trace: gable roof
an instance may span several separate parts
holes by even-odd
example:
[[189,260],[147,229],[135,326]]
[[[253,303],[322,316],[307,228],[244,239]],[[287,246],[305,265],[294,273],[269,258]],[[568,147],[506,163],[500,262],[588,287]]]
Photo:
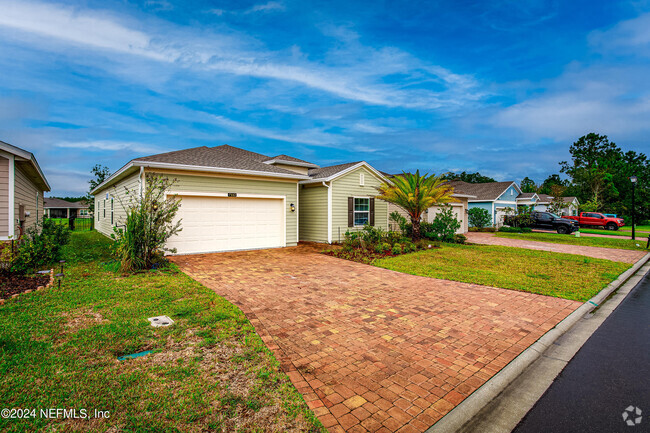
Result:
[[519,188],[514,181],[481,183],[469,183],[461,181],[453,181],[452,183],[457,184],[459,189],[470,195],[474,196],[477,198],[469,200],[474,202],[481,201],[496,201],[510,186],[514,186],[520,192]]
[[85,201],[73,202],[57,198],[44,198],[44,208],[67,208],[84,209],[90,207]]
[[34,155],[30,152],[0,140],[0,150],[4,151],[13,155],[16,156],[15,163],[22,168],[31,176],[32,180],[39,184],[40,187],[45,191],[49,191],[51,190],[50,186],[37,161]]
[[211,147],[204,146],[141,157],[132,160],[113,174],[105,181],[96,187],[92,192],[94,194],[122,178],[137,171],[139,167],[144,167],[212,172],[285,178],[300,180],[309,178],[308,176],[278,167],[268,162],[271,158],[265,155],[226,145]]
[[529,200],[535,197],[536,195],[539,199],[539,196],[536,194],[538,193],[521,193],[517,198],[517,200]]
[[365,167],[377,177],[383,181],[387,181],[388,180],[384,174],[377,170],[365,161],[359,161],[348,163],[324,167],[320,167],[316,169],[310,169],[308,174],[310,178],[309,180],[300,181],[301,184],[323,182],[331,181],[343,175],[360,167]]
[[577,197],[573,196],[569,196],[567,197],[563,197],[563,201],[566,203],[570,203],[575,201],[579,203]]
[[546,203],[550,203],[554,197],[546,194],[538,194],[538,195],[540,199],[540,204]]

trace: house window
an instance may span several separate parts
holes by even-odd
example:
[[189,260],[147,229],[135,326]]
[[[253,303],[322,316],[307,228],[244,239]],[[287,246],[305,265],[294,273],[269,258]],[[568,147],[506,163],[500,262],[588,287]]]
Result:
[[510,191],[510,195],[513,196],[514,195],[514,191],[512,188]]
[[111,225],[115,224],[114,223],[114,200],[115,199],[111,198]]
[[106,199],[104,199],[103,204],[104,205],[103,208],[103,218],[106,218]]
[[363,173],[360,174],[359,182],[360,186],[364,186],[365,181],[365,177]]
[[354,198],[354,226],[362,226],[369,223],[370,211],[370,198]]
[[80,216],[88,216],[88,209],[80,209]]

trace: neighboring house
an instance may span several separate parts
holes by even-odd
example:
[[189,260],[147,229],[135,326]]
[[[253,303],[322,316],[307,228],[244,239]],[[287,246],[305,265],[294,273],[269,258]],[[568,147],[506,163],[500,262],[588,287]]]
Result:
[[374,199],[376,188],[384,177],[368,164],[363,162],[324,167],[285,155],[271,157],[230,146],[224,145],[211,148],[205,146],[134,159],[121,168],[93,191],[95,198],[95,228],[103,234],[110,235],[114,227],[124,225],[125,207],[130,197],[142,193],[147,173],[157,173],[177,180],[168,196],[178,195],[182,200],[177,219],[182,219],[182,231],[168,242],[168,247],[177,249],[178,254],[211,252],[294,246],[300,240],[326,242],[338,241],[339,231],[342,237],[346,230],[357,230],[367,222],[387,229],[387,204]]
[[519,187],[516,183],[511,181],[501,182],[477,183],[476,184],[457,181],[453,183],[466,194],[476,196],[469,199],[469,209],[476,208],[481,208],[486,209],[491,216],[491,224],[497,226],[503,225],[503,219],[507,212],[508,207],[513,210],[509,212],[516,212],[518,203],[517,198],[521,195],[521,191]]
[[546,194],[538,194],[539,199],[534,209],[541,212],[545,212],[549,210],[548,209],[554,197]]
[[89,207],[87,203],[83,201],[76,202],[72,202],[57,198],[45,198],[44,201],[45,216],[48,218],[90,218]]
[[562,208],[561,213],[562,215],[577,216],[580,203],[576,197],[571,196],[569,197],[563,197],[563,200],[566,206]]
[[0,141],[0,240],[17,239],[25,229],[38,223],[43,215],[43,202],[44,192],[50,191],[50,187],[33,154],[27,151],[4,142]]
[[537,193],[522,193],[516,198],[517,206],[526,206],[531,210],[536,210],[536,206],[537,206],[540,199]]
[[[468,200],[476,198],[476,196],[469,194],[463,190],[463,182],[451,181],[450,184],[454,189],[454,193],[452,195],[456,200],[456,202],[447,203],[452,209],[452,210],[457,220],[461,222],[461,226],[457,231],[458,234],[468,233],[468,221],[467,214],[469,207]],[[431,222],[433,221],[438,212],[442,210],[444,205],[437,206],[433,206],[426,210],[422,216],[422,221]],[[407,212],[400,207],[392,203],[389,203],[389,215],[394,211],[396,211],[406,218],[410,223],[410,218]],[[391,228],[396,229],[392,223]]]

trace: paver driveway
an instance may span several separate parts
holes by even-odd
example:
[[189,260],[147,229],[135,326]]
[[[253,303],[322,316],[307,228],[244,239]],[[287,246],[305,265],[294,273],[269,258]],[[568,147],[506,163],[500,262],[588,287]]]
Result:
[[330,431],[424,431],[496,373],[528,346],[579,306],[578,302],[507,290],[409,275],[318,254],[312,246],[299,246],[294,248],[172,257],[174,261],[189,275],[240,307],[248,317],[314,412]]
[[580,255],[620,262],[635,263],[642,258],[647,253],[642,251],[574,245],[537,241],[533,241],[525,239],[518,239],[497,237],[493,233],[485,232],[466,232],[468,242],[479,244],[492,245],[497,245],[529,249],[571,254]]

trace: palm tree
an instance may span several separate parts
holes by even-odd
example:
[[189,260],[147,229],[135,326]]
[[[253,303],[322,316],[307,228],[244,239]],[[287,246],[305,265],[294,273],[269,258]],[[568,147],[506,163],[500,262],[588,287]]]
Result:
[[453,189],[446,180],[442,176],[428,175],[426,174],[421,176],[418,169],[415,174],[405,172],[392,178],[392,182],[384,182],[378,189],[380,193],[377,198],[394,204],[402,208],[409,214],[412,225],[412,239],[414,242],[420,239],[421,235],[420,230],[420,224],[422,213],[430,207],[437,204],[447,203],[457,201],[451,196]]

